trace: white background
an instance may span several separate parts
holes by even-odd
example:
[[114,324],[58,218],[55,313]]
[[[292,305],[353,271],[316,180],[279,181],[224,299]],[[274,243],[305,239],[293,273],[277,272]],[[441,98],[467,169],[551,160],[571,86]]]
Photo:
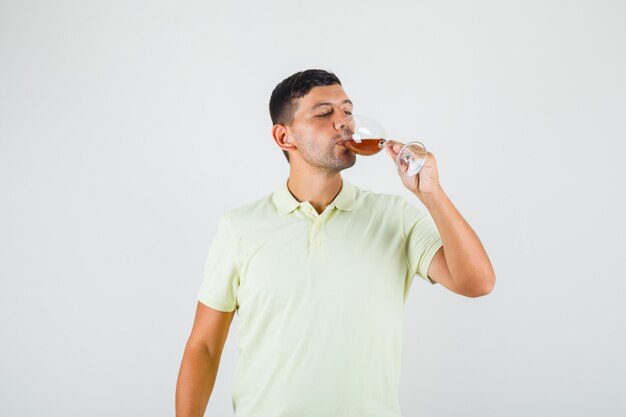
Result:
[[[318,1],[312,2],[16,1],[0,2],[0,393],[1,416],[173,416],[176,377],[194,315],[204,259],[221,213],[269,194],[288,177],[288,163],[271,139],[268,100],[274,86],[291,73],[312,67],[335,71],[358,112],[377,118],[397,140],[421,139],[438,159],[442,186],[485,244],[497,274],[497,286],[488,297],[468,299],[417,279],[407,300],[400,400],[404,416],[626,416],[625,260],[626,234],[624,192],[626,144],[626,4],[622,1]],[[344,172],[345,178],[361,188],[415,198],[403,188],[390,158],[382,152]],[[230,389],[238,353],[234,344],[239,319],[236,315],[206,415],[232,416]]]

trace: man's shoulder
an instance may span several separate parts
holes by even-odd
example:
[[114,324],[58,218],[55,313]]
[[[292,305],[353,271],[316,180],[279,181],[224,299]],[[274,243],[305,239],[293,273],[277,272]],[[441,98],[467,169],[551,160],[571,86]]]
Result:
[[269,214],[275,206],[272,201],[272,192],[262,197],[239,206],[228,210],[222,214],[222,217],[227,218],[232,221],[236,221],[244,219],[248,219],[261,215],[261,216]]
[[356,198],[359,205],[377,205],[390,208],[394,206],[402,205],[406,200],[405,198],[399,195],[380,192],[370,190],[355,186],[356,192]]
[[400,195],[373,191],[355,187],[357,191],[356,195],[357,203],[357,207],[362,210],[366,210],[370,215],[377,214],[383,218],[389,219],[394,216],[401,218],[421,218],[428,213],[427,210],[404,196]]

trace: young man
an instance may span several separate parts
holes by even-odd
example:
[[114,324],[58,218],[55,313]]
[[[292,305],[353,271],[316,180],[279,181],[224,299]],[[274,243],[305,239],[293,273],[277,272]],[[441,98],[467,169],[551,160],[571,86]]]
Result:
[[[270,100],[273,139],[284,152],[290,164],[289,178],[273,193],[260,200],[222,215],[207,258],[194,325],[182,359],[176,394],[176,408],[178,417],[202,416],[212,391],[225,341],[235,310],[241,319],[237,343],[240,353],[232,391],[235,417],[399,417],[398,390],[400,368],[403,304],[415,275],[471,298],[488,294],[494,286],[495,275],[487,255],[476,235],[440,187],[435,157],[429,153],[427,163],[416,177],[402,177],[403,184],[423,202],[429,214],[400,197],[365,191],[343,180],[339,172],[356,164],[355,154],[343,145],[341,121],[352,113],[352,104],[335,74],[320,70],[308,70],[294,74],[277,85]],[[401,145],[388,141],[385,150],[394,160]]]

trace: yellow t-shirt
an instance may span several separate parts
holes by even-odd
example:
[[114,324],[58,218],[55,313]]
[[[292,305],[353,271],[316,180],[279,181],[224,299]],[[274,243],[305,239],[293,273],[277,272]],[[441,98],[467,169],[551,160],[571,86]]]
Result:
[[236,343],[240,352],[231,393],[235,417],[401,417],[398,399],[404,303],[415,274],[435,284],[427,275],[430,262],[443,243],[430,215],[401,197],[365,191],[343,180],[342,189],[332,203],[319,215],[309,202],[299,202],[291,195],[286,182],[275,192],[257,201],[226,213],[221,218],[207,257],[198,301],[220,311],[237,311],[241,321]]

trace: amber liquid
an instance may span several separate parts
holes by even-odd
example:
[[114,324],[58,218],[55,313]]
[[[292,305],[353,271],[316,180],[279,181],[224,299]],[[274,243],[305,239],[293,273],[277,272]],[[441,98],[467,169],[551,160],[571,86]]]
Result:
[[383,148],[379,146],[381,139],[377,138],[372,139],[361,139],[361,142],[357,142],[352,139],[344,141],[345,146],[352,151],[360,155],[368,156],[373,155],[377,153]]

